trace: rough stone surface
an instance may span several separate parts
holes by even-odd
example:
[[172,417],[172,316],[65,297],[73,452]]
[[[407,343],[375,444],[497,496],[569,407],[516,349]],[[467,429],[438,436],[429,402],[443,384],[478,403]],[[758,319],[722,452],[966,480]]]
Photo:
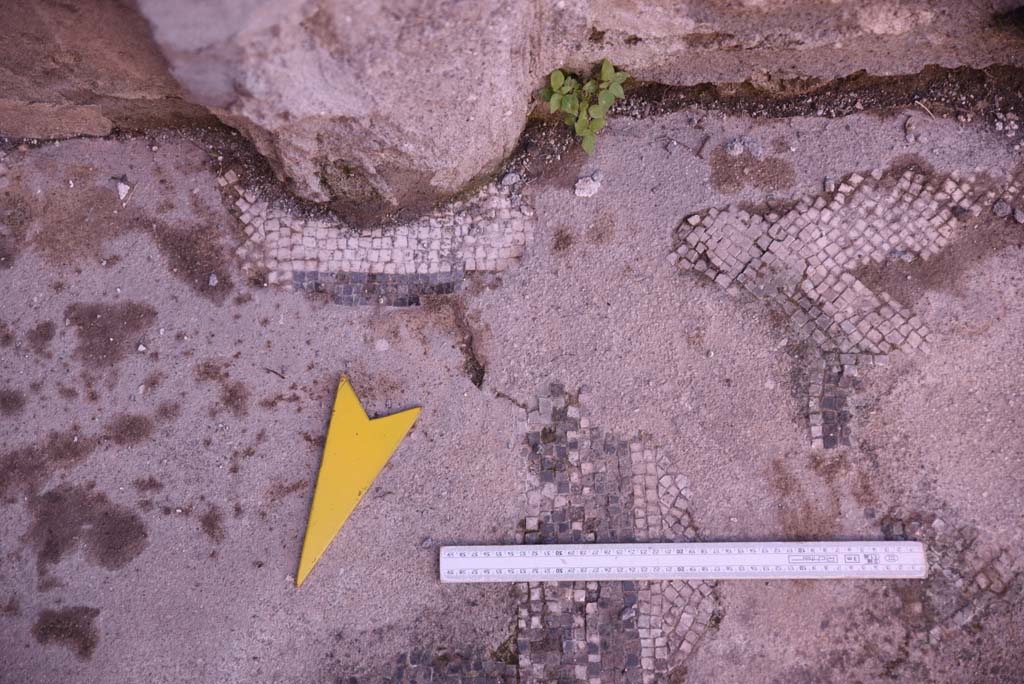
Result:
[[78,2],[0,0],[0,16],[5,17],[6,32],[0,44],[0,136],[23,138],[55,138],[108,135],[114,128],[139,129],[150,126],[213,120],[204,108],[183,101],[181,88],[169,72],[163,56],[152,40],[147,23],[129,4],[115,0],[85,0]]
[[567,41],[584,29],[579,12],[547,5],[498,0],[422,4],[401,0],[360,3],[289,1],[256,8],[257,3],[199,2],[169,3],[143,0],[140,6],[155,27],[155,36],[173,65],[174,72],[197,100],[214,108],[227,121],[245,131],[301,196],[318,201],[332,201],[351,220],[398,211],[421,211],[475,179],[492,172],[515,145],[527,115],[538,74],[565,52],[549,44]]
[[577,197],[589,198],[595,196],[600,189],[601,185],[599,180],[592,176],[587,176],[577,180],[574,188],[574,192]]
[[537,4],[499,0],[421,4],[405,0],[380,0],[356,4],[325,0],[291,0],[275,3],[141,0],[140,4],[177,76],[196,100],[213,108],[224,120],[246,132],[300,197],[332,204],[354,222],[400,211],[414,214],[491,172],[513,148],[546,72],[563,65],[583,72],[606,56],[640,79],[677,85],[750,80],[769,90],[784,78],[828,79],[864,70],[877,74],[912,73],[929,64],[984,66],[1021,58],[1015,29],[993,21],[991,2],[852,2],[752,0],[740,3],[702,3],[700,7],[670,1],[582,0]]

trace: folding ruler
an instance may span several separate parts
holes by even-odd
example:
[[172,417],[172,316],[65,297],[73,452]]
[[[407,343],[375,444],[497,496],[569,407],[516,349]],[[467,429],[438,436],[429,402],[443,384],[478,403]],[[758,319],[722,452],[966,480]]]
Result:
[[886,541],[846,541],[842,542],[728,542],[704,543],[561,544],[506,546],[447,546],[440,549],[440,580],[447,583],[643,580],[812,579],[865,579],[926,578],[927,563],[924,545],[920,542]]

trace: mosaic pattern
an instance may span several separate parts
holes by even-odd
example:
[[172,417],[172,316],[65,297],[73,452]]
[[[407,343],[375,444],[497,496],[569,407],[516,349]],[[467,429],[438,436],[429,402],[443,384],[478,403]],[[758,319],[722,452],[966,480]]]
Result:
[[[698,536],[689,512],[690,491],[685,477],[670,474],[668,457],[645,439],[624,440],[594,428],[581,410],[581,400],[556,383],[538,398],[527,414],[528,514],[516,535],[524,543],[560,543],[694,540]],[[520,682],[659,682],[680,666],[705,632],[717,605],[712,582],[663,581],[659,582],[617,582],[533,583],[516,585]]]
[[[518,583],[511,589],[516,608],[512,638],[490,657],[468,656],[458,653],[417,651],[401,655],[390,668],[386,681],[473,684],[480,682],[515,682],[519,684],[581,683],[592,684],[656,684],[681,673],[684,662],[719,615],[714,582],[699,581],[610,582]],[[527,515],[517,526],[516,542],[527,544],[656,541],[696,541],[699,535],[690,513],[692,493],[686,476],[674,474],[669,455],[645,438],[623,439],[594,427],[582,409],[586,396],[567,392],[561,384],[553,383],[533,401],[526,414],[524,457],[528,460]]]
[[923,615],[908,647],[910,653],[923,653],[926,644],[937,645],[948,642],[948,638],[956,631],[975,632],[990,612],[1015,608],[1024,592],[1024,555],[1019,548],[1005,547],[974,527],[967,525],[958,526],[933,513],[909,513],[894,509],[881,519],[882,532],[887,540],[916,540],[925,542],[928,550],[930,573],[921,590],[906,599],[918,603],[911,612]]
[[419,305],[421,296],[453,293],[471,274],[502,272],[516,265],[535,232],[534,213],[518,192],[519,181],[488,185],[469,200],[453,203],[417,221],[360,232],[351,230],[335,217],[298,217],[285,207],[262,199],[255,191],[245,189],[234,171],[229,171],[217,180],[244,230],[245,242],[236,250],[246,271],[264,274],[268,283],[291,287],[298,291],[328,294],[335,303],[351,305],[380,304],[391,306]]
[[394,684],[442,683],[447,684],[518,684],[517,666],[502,662],[491,657],[453,652],[442,648],[431,651],[420,649],[398,656],[388,676],[382,680]]
[[823,195],[799,198],[788,210],[758,212],[733,206],[688,216],[676,230],[671,262],[682,270],[701,273],[732,293],[747,292],[785,314],[799,338],[810,341],[822,354],[813,361],[809,411],[812,445],[824,449],[850,443],[849,393],[857,387],[857,366],[888,363],[888,354],[898,351],[929,351],[929,329],[918,317],[883,292],[874,292],[856,277],[858,270],[894,259],[910,262],[934,257],[954,239],[965,223],[1000,203],[1008,205],[1021,194],[1021,178],[1011,182],[1000,196],[988,176],[931,176],[914,169],[888,174],[875,170],[866,176],[852,173]]

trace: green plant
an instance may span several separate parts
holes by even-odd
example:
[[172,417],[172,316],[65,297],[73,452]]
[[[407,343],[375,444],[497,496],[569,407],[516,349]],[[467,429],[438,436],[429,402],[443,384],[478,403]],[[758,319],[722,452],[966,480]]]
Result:
[[544,87],[539,93],[539,97],[548,104],[550,113],[561,112],[565,123],[574,128],[575,134],[581,138],[584,150],[589,154],[593,153],[596,142],[596,134],[604,127],[607,113],[615,100],[624,97],[623,84],[630,76],[625,72],[617,70],[607,58],[601,62],[598,77],[591,78],[584,83],[578,78],[561,70],[554,70],[549,76],[549,85]]

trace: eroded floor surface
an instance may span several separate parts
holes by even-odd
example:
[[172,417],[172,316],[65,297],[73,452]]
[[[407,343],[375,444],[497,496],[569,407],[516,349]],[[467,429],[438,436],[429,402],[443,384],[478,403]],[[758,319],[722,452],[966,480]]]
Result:
[[[147,136],[4,147],[0,175],[0,680],[102,682],[748,682],[993,682],[1022,682],[1024,639],[1024,430],[1020,419],[1024,320],[1024,180],[1016,142],[983,122],[960,122],[915,111],[836,118],[747,119],[694,110],[611,122],[592,158],[572,150],[547,162],[525,159],[457,203],[411,223],[354,232],[338,217],[293,203],[230,131],[163,131]],[[436,550],[443,544],[657,540],[884,539],[923,539],[932,569],[927,581],[585,583],[574,585],[440,585]],[[419,421],[300,591],[293,580],[333,395],[340,374],[348,374],[371,416],[422,405]]]

